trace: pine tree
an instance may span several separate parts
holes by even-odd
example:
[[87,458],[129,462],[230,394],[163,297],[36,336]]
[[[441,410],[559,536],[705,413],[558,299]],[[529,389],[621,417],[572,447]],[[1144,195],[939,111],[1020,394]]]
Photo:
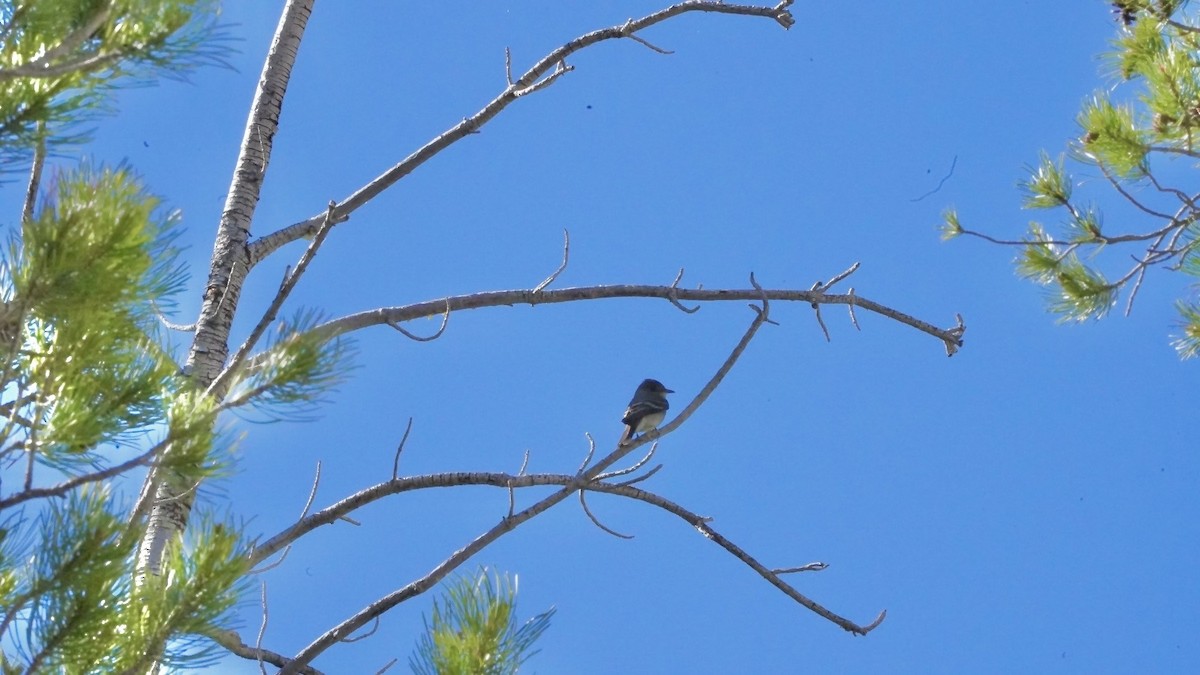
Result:
[[[1018,247],[1017,274],[1046,288],[1048,309],[1065,322],[1104,318],[1125,293],[1124,313],[1128,314],[1147,275],[1156,268],[1200,278],[1200,211],[1195,194],[1189,192],[1170,163],[1200,157],[1196,144],[1200,123],[1200,18],[1179,0],[1122,0],[1111,3],[1117,32],[1113,51],[1106,56],[1115,85],[1087,97],[1078,116],[1079,136],[1072,141],[1065,156],[1054,157],[1044,152],[1021,184],[1024,208],[1057,212],[1061,225],[1052,229],[1033,221],[1024,240],[999,239],[964,227],[954,209],[944,213],[943,239],[969,234],[1002,245]],[[1102,207],[1075,195],[1076,177],[1071,171],[1098,171],[1120,200],[1130,204],[1148,225],[1106,225]],[[1193,294],[1176,301],[1180,319],[1173,343],[1182,359],[1200,355],[1200,304]]]

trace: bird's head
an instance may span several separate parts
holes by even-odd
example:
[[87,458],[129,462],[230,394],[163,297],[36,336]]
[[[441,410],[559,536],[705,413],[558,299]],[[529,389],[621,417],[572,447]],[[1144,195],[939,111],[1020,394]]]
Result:
[[674,393],[674,391],[667,388],[660,382],[654,379],[646,379],[638,386],[639,390],[650,393],[657,393],[661,394]]

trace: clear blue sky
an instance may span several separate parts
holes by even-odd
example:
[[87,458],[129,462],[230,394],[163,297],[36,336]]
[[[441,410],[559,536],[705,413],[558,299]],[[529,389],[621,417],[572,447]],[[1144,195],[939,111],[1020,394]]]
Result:
[[[689,14],[642,35],[675,55],[661,56],[631,41],[603,43],[570,60],[578,69],[433,160],[335,230],[293,298],[330,316],[476,291],[533,287],[558,265],[563,227],[572,233],[571,264],[555,286],[669,282],[685,266],[684,285],[745,288],[750,271],[766,286],[804,288],[861,261],[850,282],[859,294],[947,327],[960,312],[968,325],[963,352],[949,360],[936,339],[860,311],[861,333],[834,307],[823,312],[834,340],[826,343],[807,306],[782,304],[717,394],[658,450],[665,468],[644,486],[714,519],[713,525],[771,567],[825,561],[829,570],[792,579],[809,598],[864,624],[886,607],[888,620],[868,637],[853,637],[792,602],[684,523],[644,505],[594,496],[588,503],[609,527],[637,536],[621,541],[593,527],[572,499],[486,549],[475,561],[520,575],[520,613],[559,609],[526,673],[1200,673],[1200,491],[1200,458],[1191,426],[1198,362],[1180,363],[1167,340],[1184,279],[1159,273],[1149,277],[1131,317],[1063,327],[1045,312],[1039,290],[1012,274],[1012,251],[969,240],[939,242],[939,213],[954,204],[968,226],[1015,239],[1036,214],[1021,211],[1015,184],[1043,147],[1057,154],[1072,135],[1080,101],[1109,83],[1100,55],[1115,32],[1107,2],[798,3],[790,32],[767,19]],[[415,422],[400,471],[517,470],[527,449],[531,471],[573,472],[592,433],[608,448],[633,387],[645,376],[663,380],[680,409],[713,373],[753,316],[743,303],[712,304],[691,316],[655,300],[609,300],[585,304],[487,309],[454,315],[443,338],[419,345],[384,327],[358,334],[358,369],[312,424],[244,424],[235,476],[209,489],[205,503],[246,519],[248,533],[269,536],[296,519],[321,460],[320,507],[386,478],[407,417]],[[504,86],[504,47],[520,70],[571,37],[665,6],[654,1],[573,3],[527,1],[474,3],[319,2],[294,72],[254,231],[259,235],[317,213],[494,97]],[[282,3],[234,2],[224,12],[239,39],[235,67],[122,94],[86,154],[107,162],[128,161],[185,219],[193,279],[175,320],[192,322],[251,95]],[[289,654],[375,598],[408,583],[505,515],[507,494],[479,487],[396,496],[303,539],[281,566],[264,574],[271,615],[263,646]],[[330,650],[316,665],[330,673],[373,672],[395,657],[404,672],[431,595],[386,614],[376,636]],[[248,331],[301,247],[296,243],[256,270],[242,301],[238,336]],[[256,590],[238,612],[251,643],[260,621]],[[1084,173],[1082,190],[1111,205],[1101,177]],[[1118,209],[1108,225],[1133,231],[1149,225]],[[230,659],[213,672],[256,673],[257,665]],[[21,186],[11,183],[0,193],[12,218]]]

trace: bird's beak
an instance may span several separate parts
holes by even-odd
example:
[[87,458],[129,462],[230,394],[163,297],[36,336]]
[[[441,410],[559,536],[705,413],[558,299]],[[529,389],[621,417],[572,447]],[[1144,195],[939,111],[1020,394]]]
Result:
[[666,389],[664,386],[664,393],[675,393],[674,390]]

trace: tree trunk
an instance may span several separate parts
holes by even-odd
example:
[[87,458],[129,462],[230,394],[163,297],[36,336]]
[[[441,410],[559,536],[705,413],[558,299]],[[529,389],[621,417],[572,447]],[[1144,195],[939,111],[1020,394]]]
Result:
[[[284,97],[298,50],[315,0],[288,0],[277,28],[259,83],[249,115],[231,185],[217,233],[201,310],[185,370],[198,387],[208,387],[220,373],[228,356],[230,329],[239,300],[241,287],[250,265],[247,246],[253,217],[266,171]],[[159,574],[168,542],[172,541],[184,530],[196,493],[196,486],[187,484],[179,477],[152,471],[143,490],[153,490],[154,498],[149,515],[146,535],[142,542],[138,564],[138,573]],[[225,392],[213,392],[218,398]]]

